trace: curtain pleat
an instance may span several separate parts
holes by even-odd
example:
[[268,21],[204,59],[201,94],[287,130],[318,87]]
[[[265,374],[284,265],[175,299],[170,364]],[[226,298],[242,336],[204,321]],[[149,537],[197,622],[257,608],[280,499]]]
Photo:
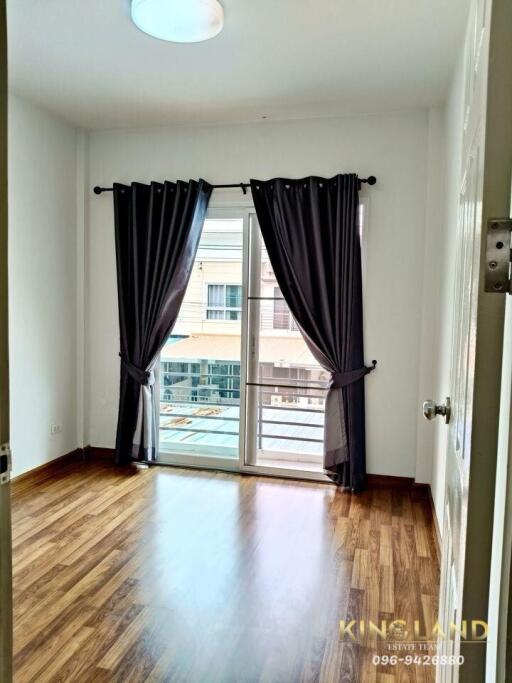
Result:
[[268,181],[251,180],[252,195],[264,242],[280,289],[314,357],[332,376],[326,397],[324,440],[324,470],[335,482],[354,491],[360,491],[365,486],[365,414],[363,377],[376,366],[364,367],[361,250],[358,226],[359,184],[356,174],[344,174],[330,179],[310,177],[299,180],[276,179]]
[[114,206],[121,363],[119,411],[116,441],[116,460],[119,465],[134,459],[146,461],[155,459],[158,447],[159,405],[158,356],[176,322],[192,269],[212,189],[204,180],[184,182],[185,181],[144,184],[135,182],[130,185],[114,184]]

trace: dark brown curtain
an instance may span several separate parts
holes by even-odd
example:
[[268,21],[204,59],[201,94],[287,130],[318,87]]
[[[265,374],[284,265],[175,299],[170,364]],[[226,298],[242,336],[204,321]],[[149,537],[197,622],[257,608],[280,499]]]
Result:
[[296,180],[277,179],[266,181],[251,180],[252,195],[263,238],[281,291],[312,353],[319,363],[332,374],[326,397],[324,445],[324,467],[327,474],[337,483],[354,491],[360,491],[365,485],[365,433],[364,376],[376,366],[364,367],[363,338],[361,252],[358,224],[359,182],[356,174],[347,174],[328,179],[313,177]]
[[159,406],[158,357],[176,321],[192,269],[212,188],[203,180],[195,181],[184,181],[144,184],[114,185],[115,232],[120,334],[120,393],[116,448],[116,462],[123,465],[133,459],[146,461],[155,459],[158,446]]

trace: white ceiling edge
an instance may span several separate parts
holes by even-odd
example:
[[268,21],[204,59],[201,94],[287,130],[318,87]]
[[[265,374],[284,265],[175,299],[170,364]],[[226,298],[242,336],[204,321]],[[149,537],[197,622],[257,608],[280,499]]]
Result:
[[312,115],[305,115],[282,114],[274,116],[240,118],[236,117],[214,119],[210,120],[173,120],[153,124],[147,123],[136,125],[100,125],[92,127],[80,124],[59,111],[48,107],[45,102],[41,102],[30,93],[26,93],[10,86],[8,90],[8,97],[13,96],[27,102],[53,118],[77,130],[82,130],[90,133],[103,132],[154,130],[162,129],[180,129],[258,125],[263,126],[267,124],[306,121],[313,121],[349,119],[358,119],[387,116],[394,116],[416,112],[423,112],[433,109],[443,109],[447,104],[450,91],[448,87],[445,97],[440,101],[419,105],[407,106],[396,108],[384,108],[369,110],[337,112]]

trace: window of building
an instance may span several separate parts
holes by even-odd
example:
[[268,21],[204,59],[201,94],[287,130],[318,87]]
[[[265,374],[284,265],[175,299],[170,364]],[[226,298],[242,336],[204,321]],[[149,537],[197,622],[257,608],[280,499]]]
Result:
[[236,321],[241,320],[242,304],[242,286],[230,284],[209,284],[207,287],[207,298],[206,319],[211,320],[219,320]]
[[279,287],[274,287],[274,298],[273,305],[274,303],[273,316],[273,328],[276,329],[297,331],[298,328],[283,297],[282,293]]

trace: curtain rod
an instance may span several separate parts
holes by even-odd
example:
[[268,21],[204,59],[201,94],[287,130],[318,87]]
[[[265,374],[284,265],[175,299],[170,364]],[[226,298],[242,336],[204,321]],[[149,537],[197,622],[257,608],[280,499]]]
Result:
[[[236,183],[234,184],[215,184],[211,186],[215,189],[234,188],[241,189],[244,194],[247,194],[247,189],[250,188],[250,183]],[[94,186],[93,191],[96,195],[100,195],[104,192],[109,192],[113,191],[114,187],[106,187]],[[377,180],[375,176],[372,175],[367,178],[359,178],[359,183],[366,183],[371,186],[376,184]]]

